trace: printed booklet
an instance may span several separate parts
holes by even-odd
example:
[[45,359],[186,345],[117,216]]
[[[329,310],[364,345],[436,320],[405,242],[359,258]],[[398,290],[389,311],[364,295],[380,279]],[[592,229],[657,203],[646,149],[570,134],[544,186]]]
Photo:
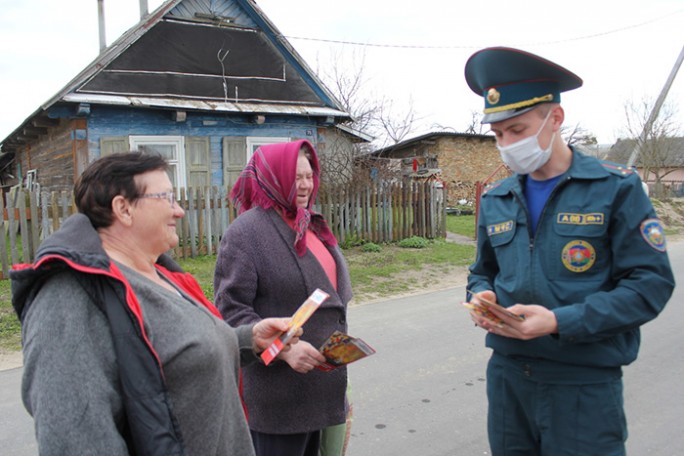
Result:
[[[480,303],[466,302],[462,303],[465,307],[473,311],[477,314],[494,322],[498,327],[502,327],[505,323],[505,322],[488,309],[490,308],[495,308],[510,317],[522,321],[524,320],[524,316],[515,314],[509,311],[498,303],[495,303],[481,297],[479,298]],[[470,290],[465,290],[469,293],[473,294]]]
[[281,351],[314,312],[325,300],[329,298],[329,295],[320,289],[316,289],[298,309],[293,315],[287,332],[277,339],[261,354],[261,358],[265,365],[270,364],[273,360]]
[[359,338],[355,338],[339,331],[335,331],[320,348],[320,352],[326,357],[326,362],[317,366],[318,369],[327,372],[373,354],[375,350]]

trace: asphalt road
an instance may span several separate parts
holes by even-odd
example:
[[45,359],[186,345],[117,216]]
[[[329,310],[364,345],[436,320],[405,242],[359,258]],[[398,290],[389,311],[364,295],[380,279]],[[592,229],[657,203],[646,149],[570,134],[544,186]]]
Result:
[[[463,286],[451,289],[353,307],[349,312],[350,334],[363,339],[377,350],[377,354],[350,365],[354,418],[348,456],[388,456],[419,455],[424,456],[489,455],[486,437],[485,367],[489,352],[483,345],[483,333],[472,325],[460,302],[464,294]],[[680,455],[684,444],[684,434],[681,430],[684,412],[681,406],[684,395],[684,355],[681,349],[684,344],[684,309],[682,305],[684,290],[679,287],[661,317],[643,327],[641,352],[638,361],[625,369],[625,399],[630,435],[627,445],[629,455]],[[0,452],[4,455],[29,456],[37,455],[31,419],[24,410],[20,400],[19,389],[22,369],[0,371]],[[684,242],[670,245],[670,257],[679,283],[684,283]]]
[[[459,303],[464,295],[464,286],[448,290],[356,307],[349,312],[350,333],[363,339],[378,351],[374,356],[350,365],[354,411],[352,434],[347,456],[378,456],[419,455],[423,456],[490,455],[486,437],[485,365],[490,353],[483,345],[483,332],[473,325]],[[682,328],[684,321],[684,287],[678,287],[660,317],[642,327],[642,344],[638,360],[624,369],[625,400],[629,431],[627,450],[629,455],[681,455],[684,447],[684,434],[681,430],[684,412],[681,405],[684,399],[684,332]],[[684,284],[684,242],[669,246],[670,257],[678,284]]]

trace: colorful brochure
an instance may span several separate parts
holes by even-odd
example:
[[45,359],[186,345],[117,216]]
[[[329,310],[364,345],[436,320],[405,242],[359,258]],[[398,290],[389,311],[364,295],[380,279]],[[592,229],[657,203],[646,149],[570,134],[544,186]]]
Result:
[[[493,321],[498,327],[501,327],[506,323],[488,309],[495,308],[501,312],[512,318],[522,321],[524,320],[524,316],[512,313],[502,306],[497,303],[488,300],[478,296],[480,303],[466,302],[461,303],[467,308],[474,311],[478,315]],[[465,290],[469,293],[474,294],[470,290]]]
[[261,354],[261,358],[265,365],[270,364],[273,360],[283,349],[286,345],[314,312],[330,295],[317,288],[298,309],[293,315],[287,332],[277,339]]
[[320,352],[326,357],[326,362],[317,366],[318,370],[329,371],[348,364],[375,353],[375,350],[362,340],[348,335],[339,331],[335,331],[320,348]]

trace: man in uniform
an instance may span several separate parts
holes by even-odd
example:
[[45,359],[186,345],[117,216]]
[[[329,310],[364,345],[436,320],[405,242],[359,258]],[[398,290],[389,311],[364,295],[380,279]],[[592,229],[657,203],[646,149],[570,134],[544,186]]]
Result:
[[[658,315],[672,294],[674,283],[662,226],[642,188],[639,176],[625,167],[586,156],[564,143],[560,134],[565,112],[560,104],[560,93],[580,87],[583,81],[572,72],[538,56],[516,49],[497,47],[480,50],[470,57],[464,71],[469,88],[485,99],[484,122],[490,124],[503,160],[515,175],[490,186],[482,196],[478,220],[478,250],[468,278],[469,302],[476,305],[470,314],[476,325],[487,331],[486,344],[493,352],[487,367],[488,423],[489,440],[493,456],[624,455],[627,430],[623,406],[622,367],[636,360],[639,344],[639,327]],[[516,318],[492,307],[488,315],[476,304],[498,303],[521,318]]]

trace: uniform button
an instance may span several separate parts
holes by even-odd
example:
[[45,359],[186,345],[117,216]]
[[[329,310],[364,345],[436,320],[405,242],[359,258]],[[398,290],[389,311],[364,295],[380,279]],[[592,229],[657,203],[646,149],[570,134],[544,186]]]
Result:
[[339,323],[343,325],[346,324],[346,319],[344,318],[340,318],[339,321]]
[[525,364],[523,368],[524,374],[525,376],[529,377],[532,375],[531,370],[531,368],[529,364]]

